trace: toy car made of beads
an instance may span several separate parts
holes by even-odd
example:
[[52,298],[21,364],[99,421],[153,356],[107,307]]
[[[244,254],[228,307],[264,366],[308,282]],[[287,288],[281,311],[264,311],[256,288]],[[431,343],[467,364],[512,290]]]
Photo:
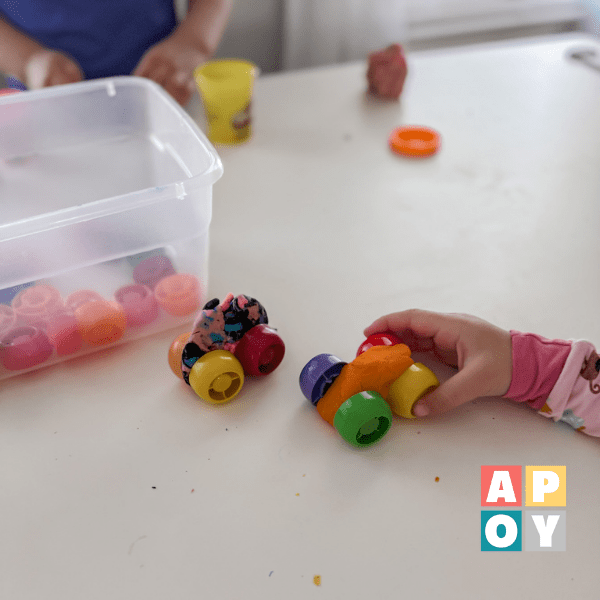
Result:
[[221,404],[232,400],[242,388],[245,375],[256,376],[267,375],[276,369],[284,358],[285,344],[274,329],[268,326],[267,312],[259,301],[248,296],[228,294],[221,303],[217,298],[207,302],[195,320],[192,332],[180,335],[173,341],[169,350],[169,364],[173,373],[183,379],[202,399],[214,404]]
[[433,372],[423,364],[414,362],[409,348],[395,335],[388,333],[378,333],[370,336],[360,345],[355,359],[349,364],[330,354],[320,354],[312,358],[304,367],[299,378],[300,387],[305,397],[314,405],[321,416],[335,428],[344,440],[356,447],[368,446],[381,440],[390,429],[393,413],[405,418],[414,418],[413,407],[425,395],[440,385]]

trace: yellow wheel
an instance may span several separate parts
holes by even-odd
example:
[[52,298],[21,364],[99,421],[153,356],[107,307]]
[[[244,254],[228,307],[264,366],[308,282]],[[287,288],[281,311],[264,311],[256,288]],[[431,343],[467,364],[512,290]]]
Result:
[[412,412],[413,406],[424,396],[439,386],[439,381],[433,372],[423,364],[419,363],[415,363],[404,372],[399,378],[394,381],[390,387],[387,399],[393,412],[398,415],[405,418],[415,418]]
[[198,396],[211,403],[220,404],[232,400],[242,388],[244,380],[244,372],[240,362],[233,354],[224,350],[214,350],[204,355],[194,363],[189,376],[189,383]]

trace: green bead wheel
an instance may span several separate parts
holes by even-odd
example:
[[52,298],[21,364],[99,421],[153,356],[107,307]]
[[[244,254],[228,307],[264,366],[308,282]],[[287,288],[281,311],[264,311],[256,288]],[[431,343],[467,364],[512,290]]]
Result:
[[379,393],[372,391],[364,391],[352,396],[341,405],[334,417],[334,426],[343,439],[352,445],[358,447],[370,446],[380,440],[387,432],[391,425],[393,416],[390,407]]

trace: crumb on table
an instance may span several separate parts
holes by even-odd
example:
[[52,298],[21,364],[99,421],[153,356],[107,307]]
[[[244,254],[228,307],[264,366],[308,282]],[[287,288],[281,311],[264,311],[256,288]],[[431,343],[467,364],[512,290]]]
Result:
[[438,483],[440,479],[437,475],[435,478],[436,483],[437,481]]

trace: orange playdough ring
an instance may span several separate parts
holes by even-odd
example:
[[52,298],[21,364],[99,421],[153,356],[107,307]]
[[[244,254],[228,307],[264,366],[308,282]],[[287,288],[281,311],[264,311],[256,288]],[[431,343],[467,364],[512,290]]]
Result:
[[389,138],[389,144],[391,149],[396,153],[407,156],[418,157],[423,157],[432,155],[436,153],[440,146],[440,136],[438,132],[430,128],[418,126],[406,126],[394,129]]

